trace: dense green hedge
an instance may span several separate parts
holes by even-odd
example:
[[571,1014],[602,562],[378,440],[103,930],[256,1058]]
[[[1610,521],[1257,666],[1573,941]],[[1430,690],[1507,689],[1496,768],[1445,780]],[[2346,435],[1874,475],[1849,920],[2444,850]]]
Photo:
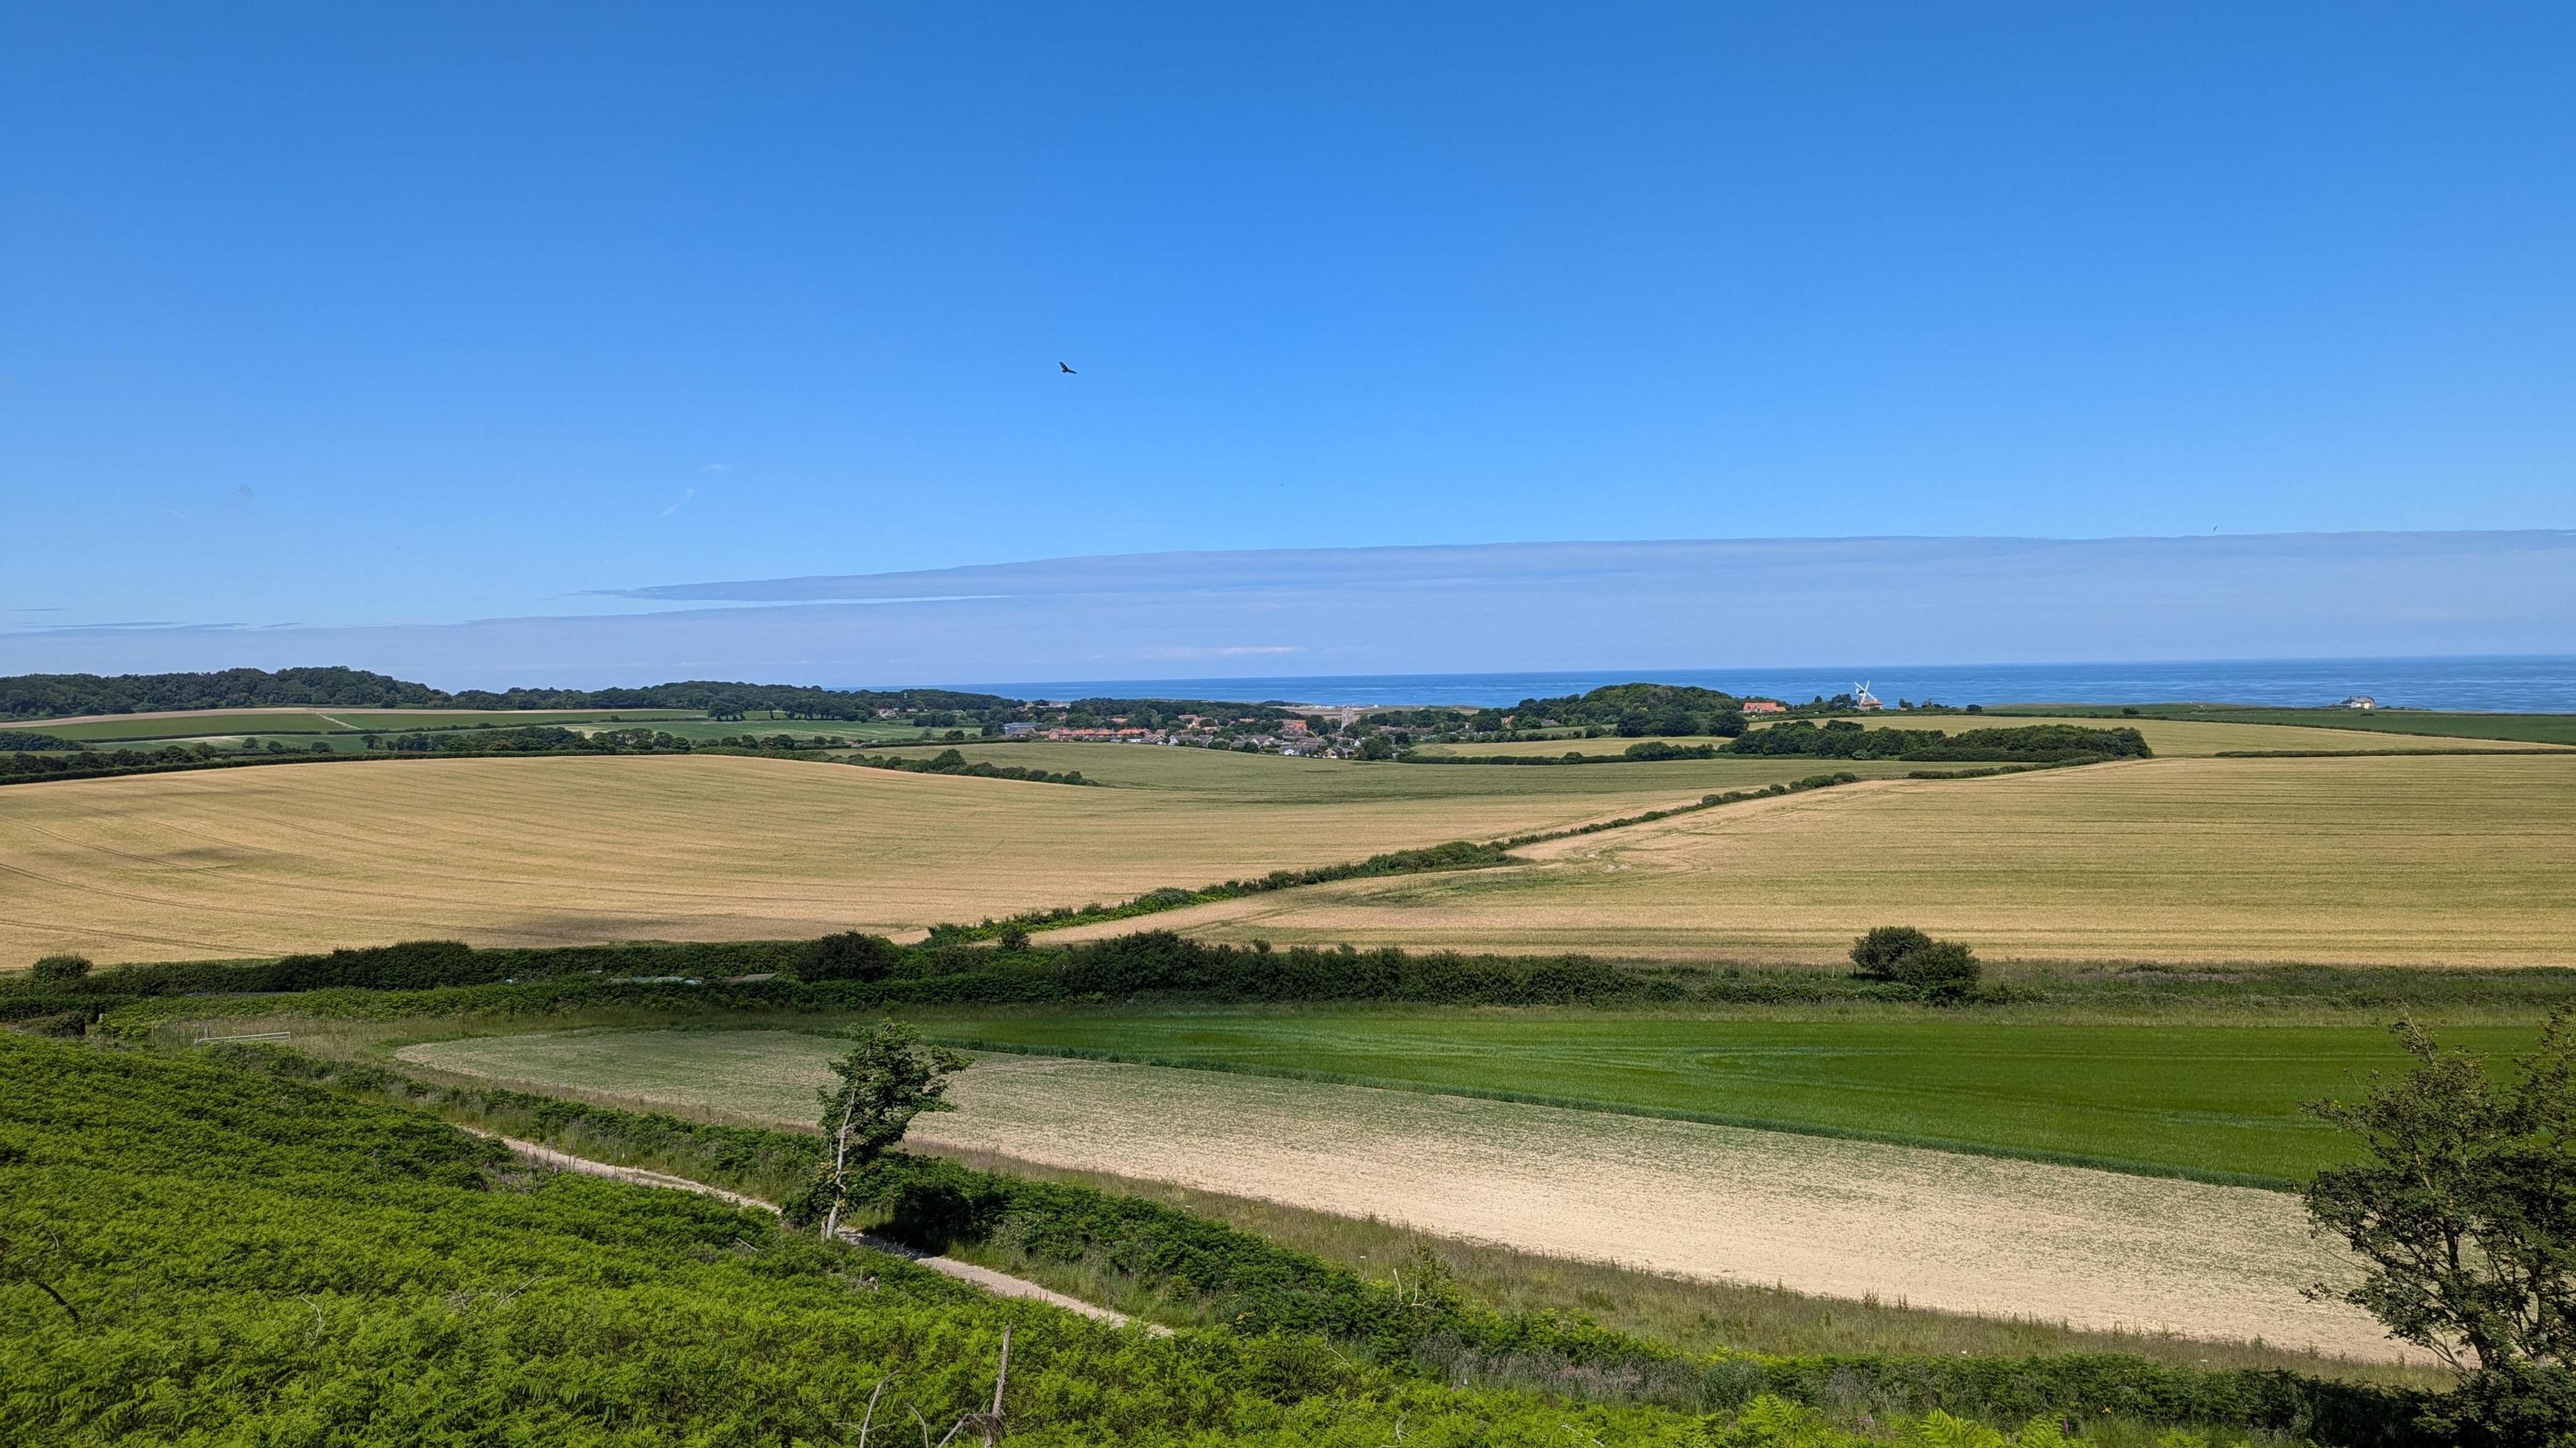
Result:
[[[2405,1448],[2428,1442],[2411,1427],[2422,1402],[2411,1395],[2269,1371],[2196,1372],[2111,1354],[1972,1359],[1860,1356],[1697,1358],[1566,1313],[1501,1313],[1470,1301],[1430,1263],[1402,1282],[1373,1280],[1313,1256],[1159,1203],[1062,1183],[1037,1182],[898,1152],[869,1181],[865,1194],[886,1235],[926,1251],[992,1245],[1044,1262],[1104,1265],[1241,1333],[1324,1334],[1363,1358],[1451,1382],[1499,1377],[1569,1395],[1605,1394],[1695,1410],[1732,1409],[1763,1393],[1815,1406],[1862,1406],[1881,1414],[1941,1410],[2015,1422],[2038,1416],[2212,1424],[2302,1436],[2352,1448]],[[429,1085],[376,1066],[318,1061],[272,1047],[215,1048],[258,1070],[432,1107],[584,1154],[664,1170],[775,1200],[811,1187],[821,1145],[814,1135],[700,1123],[499,1089]]]
[[1205,944],[1157,930],[1062,948],[1014,951],[960,944],[886,947],[884,972],[867,978],[747,980],[727,977],[812,968],[819,942],[767,942],[477,950],[454,942],[428,942],[260,962],[114,967],[95,972],[72,990],[20,982],[0,989],[0,1019],[17,999],[40,1002],[30,1016],[92,1006],[112,1032],[138,1034],[173,1018],[285,1013],[344,1019],[392,1019],[417,1015],[531,1015],[612,1006],[684,1013],[853,1010],[890,1005],[1091,1002],[1171,995],[1230,1001],[1343,1001],[1519,1005],[1672,1001],[1688,994],[1669,973],[1630,972],[1586,957],[1521,957]]
[[2100,728],[2061,724],[1968,730],[1954,736],[1938,730],[1866,728],[1853,721],[1838,720],[1819,725],[1798,720],[1748,732],[1728,744],[1727,753],[1750,755],[1939,762],[2069,762],[2083,759],[2148,758],[2152,753],[2138,729],[2125,727]]

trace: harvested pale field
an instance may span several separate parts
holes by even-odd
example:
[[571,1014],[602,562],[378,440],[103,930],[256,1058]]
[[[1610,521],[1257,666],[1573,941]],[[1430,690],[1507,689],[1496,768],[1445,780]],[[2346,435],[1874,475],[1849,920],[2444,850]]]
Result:
[[2260,759],[2158,759],[1965,781],[1883,781],[1741,805],[1525,849],[1536,865],[1467,874],[1352,881],[1194,908],[1160,918],[1171,927],[1214,938],[1621,955],[1831,961],[1869,926],[1897,921],[1967,940],[1992,958],[2528,965],[2576,964],[2576,756],[2458,756]]
[[0,791],[0,956],[10,966],[59,950],[114,960],[251,955],[435,936],[486,944],[791,937],[849,928],[892,931],[1354,859],[1379,851],[1544,829],[1696,799],[1703,791],[1804,772],[1802,761],[1754,777],[1700,763],[1599,770],[1420,770],[1186,750],[1087,751],[1191,756],[1191,777],[1154,788],[1084,788],[739,757],[662,756],[409,760],[193,772],[13,786]]
[[[2304,1283],[2351,1273],[2349,1259],[2309,1238],[2295,1198],[2276,1193],[1894,1146],[1422,1094],[1117,1064],[1003,1056],[982,1058],[955,1086],[960,1111],[918,1121],[916,1140],[1408,1225],[1525,1250],[1855,1298],[1871,1293],[1924,1307],[2268,1343],[2363,1357],[2400,1356],[2365,1314],[2301,1299]],[[406,1047],[405,1061],[494,1079],[803,1124],[836,1043],[820,1037],[760,1032],[614,1033],[470,1039]]]

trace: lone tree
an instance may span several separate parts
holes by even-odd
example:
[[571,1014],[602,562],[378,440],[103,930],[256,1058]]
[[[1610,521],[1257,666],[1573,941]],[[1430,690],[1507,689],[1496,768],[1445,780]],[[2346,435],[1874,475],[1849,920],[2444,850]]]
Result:
[[1864,978],[1891,981],[1909,988],[1928,1001],[1952,1002],[1967,998],[1981,979],[1981,967],[1969,946],[1959,942],[1937,940],[1911,926],[1881,926],[1857,939],[1849,955]]
[[2433,1351],[2459,1374],[2459,1388],[2437,1409],[2437,1426],[2451,1442],[2505,1448],[2576,1443],[2576,1091],[2576,1046],[2569,1011],[2560,1011],[2503,1083],[2474,1054],[2441,1050],[2427,1030],[2406,1022],[2393,1029],[2415,1064],[2395,1080],[2374,1075],[2362,1100],[2309,1102],[2308,1111],[2360,1138],[2364,1159],[2319,1172],[2303,1195],[2315,1229],[2339,1235],[2369,1264],[2363,1282],[2349,1288],[2313,1287],[2311,1297],[2344,1300],[2372,1312],[2397,1338]]
[[945,1097],[949,1076],[969,1064],[964,1056],[947,1048],[926,1043],[911,1026],[888,1019],[862,1032],[850,1053],[830,1064],[839,1082],[819,1093],[824,1109],[820,1124],[832,1143],[832,1157],[819,1188],[827,1203],[822,1230],[826,1240],[834,1236],[853,1181],[903,1138],[917,1114],[956,1109]]

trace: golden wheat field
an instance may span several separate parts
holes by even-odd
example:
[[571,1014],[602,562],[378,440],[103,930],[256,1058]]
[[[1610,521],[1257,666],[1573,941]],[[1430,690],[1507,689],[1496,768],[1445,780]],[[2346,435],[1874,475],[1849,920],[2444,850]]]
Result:
[[1578,950],[1626,956],[1830,961],[1868,926],[1899,921],[1966,939],[1993,958],[2540,965],[2576,963],[2576,757],[2536,755],[2259,759],[2170,758],[1974,780],[1875,782],[1715,810],[1525,849],[1534,865],[1461,874],[1345,882],[1175,912],[1164,923],[1209,937],[1534,951]]
[[1531,831],[1631,813],[1811,770],[1812,761],[1719,761],[1592,769],[1408,768],[1178,750],[1074,745],[1072,766],[1155,771],[1154,787],[1084,788],[725,756],[424,760],[238,769],[13,786],[0,792],[0,961],[14,967],[55,950],[114,960],[250,955],[431,936],[486,944],[787,937],[853,927],[891,931],[1360,858],[1377,851]]
[[[956,1082],[957,1112],[920,1119],[913,1140],[1403,1224],[1543,1254],[1617,1262],[1661,1272],[1996,1315],[2030,1315],[2080,1326],[2244,1339],[2371,1358],[2399,1355],[2376,1324],[2348,1306],[2304,1302],[2300,1287],[2353,1271],[2345,1254],[2310,1238],[2295,1198],[2286,1194],[1906,1147],[1416,1093],[1114,1063],[985,1055]],[[618,1031],[451,1040],[402,1048],[405,1062],[531,1088],[805,1125],[828,1058],[846,1043],[791,1032]]]

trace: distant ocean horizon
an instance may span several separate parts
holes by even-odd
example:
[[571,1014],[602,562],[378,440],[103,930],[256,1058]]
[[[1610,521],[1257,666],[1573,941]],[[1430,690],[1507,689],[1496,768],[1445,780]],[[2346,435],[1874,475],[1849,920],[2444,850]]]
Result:
[[1862,682],[1891,707],[1902,700],[1959,706],[2040,703],[2136,704],[2189,702],[2282,706],[2327,706],[2364,694],[2386,707],[2485,712],[2576,712],[2576,656],[2477,656],[2440,658],[1959,665],[1848,665],[1829,668],[1622,669],[1493,673],[1282,676],[1137,680],[1042,681],[951,686],[1013,697],[1058,700],[1092,697],[1270,700],[1303,705],[1427,705],[1508,706],[1526,698],[1561,697],[1612,684],[1643,681],[1695,686],[1797,702],[1849,692]]

